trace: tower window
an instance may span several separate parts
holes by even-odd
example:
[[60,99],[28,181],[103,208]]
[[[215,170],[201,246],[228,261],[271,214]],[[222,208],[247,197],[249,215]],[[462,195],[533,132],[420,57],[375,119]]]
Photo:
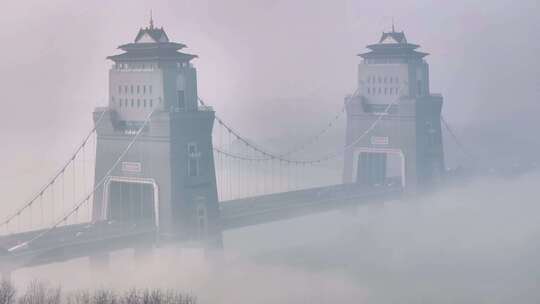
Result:
[[384,79],[384,83],[387,83],[387,77],[385,75]]
[[189,157],[189,176],[198,176],[199,174],[199,169],[198,167],[199,163],[196,158]]
[[140,85],[137,85],[136,90],[137,94],[141,93],[140,92]]
[[128,87],[126,86],[124,86],[124,93],[127,93],[128,91]]
[[153,100],[151,99],[150,98],[149,102],[151,109],[153,106]]
[[134,107],[134,99],[131,99],[131,107]]
[[204,217],[205,215],[205,211],[203,206],[199,206],[197,213],[198,216],[200,217]]
[[179,90],[178,92],[177,90],[177,105],[176,105],[178,109],[185,109],[185,95],[183,90]]
[[387,87],[385,87],[384,90],[384,95],[387,95]]
[[379,86],[378,91],[379,96],[381,93],[381,88]]
[[371,94],[371,90],[368,86],[367,90],[368,94]]
[[378,83],[381,83],[382,81],[382,79],[379,75],[378,79]]
[[130,93],[134,94],[132,93],[134,93],[134,89],[133,85],[130,85]]
[[121,94],[122,93],[122,89],[121,86],[118,86],[118,93]]
[[197,208],[198,227],[199,237],[201,238],[205,237],[207,229],[207,218],[206,213],[207,215],[206,209],[204,205],[198,205]]
[[150,85],[149,88],[149,93],[152,94],[152,85]]
[[199,159],[190,157],[189,159],[188,168],[189,175],[190,177],[194,177],[198,176],[199,172],[198,171],[198,160]]
[[188,144],[188,152],[190,155],[191,156],[196,154],[198,149],[197,148],[197,144],[195,143],[192,143]]
[[143,101],[143,107],[145,107],[146,109],[147,105],[147,101],[145,98]]
[[437,132],[431,123],[432,122],[426,121],[427,141],[428,146],[431,147],[437,144],[438,142]]
[[137,107],[139,108],[141,104],[140,101],[140,99],[137,99]]
[[192,142],[193,143],[188,143],[188,164],[187,162],[188,168],[188,176],[193,177],[199,176],[200,172],[199,171],[199,164],[200,154],[198,150],[198,147],[196,143]]
[[143,94],[146,94],[146,85],[143,85]]

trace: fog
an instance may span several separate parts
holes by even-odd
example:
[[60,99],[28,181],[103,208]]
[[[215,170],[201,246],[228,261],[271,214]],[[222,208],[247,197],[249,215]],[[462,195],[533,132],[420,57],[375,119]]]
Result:
[[207,259],[198,249],[159,248],[143,260],[135,260],[131,251],[115,253],[109,271],[99,272],[91,271],[86,260],[81,260],[18,271],[13,277],[21,285],[37,277],[62,286],[66,291],[81,288],[116,288],[123,290],[133,287],[150,287],[177,288],[194,294],[204,303],[487,303],[538,303],[540,296],[538,288],[540,267],[537,257],[540,247],[540,224],[537,219],[539,208],[534,199],[540,174],[536,172],[515,180],[490,179],[473,182],[413,200],[358,207],[355,213],[339,211],[226,232],[224,236],[225,249],[221,258]]
[[[58,168],[92,125],[92,109],[107,103],[108,70],[111,64],[105,57],[117,53],[117,46],[133,40],[139,28],[147,25],[151,9],[157,26],[163,26],[171,40],[187,44],[186,52],[200,55],[193,63],[197,69],[199,94],[226,121],[250,138],[276,151],[283,151],[321,129],[342,108],[344,97],[355,90],[358,56],[368,44],[376,42],[392,22],[429,55],[431,91],[444,95],[443,115],[484,168],[537,163],[540,149],[537,114],[540,110],[540,39],[539,5],[536,0],[450,1],[404,0],[361,1],[343,0],[328,1],[242,0],[220,1],[81,1],[53,0],[3,3],[0,21],[2,116],[0,128],[2,138],[0,186],[3,201],[0,210],[13,210],[31,196]],[[540,173],[534,170],[513,180],[481,176],[472,181],[417,199],[312,216],[225,232],[223,260],[209,263],[195,249],[159,248],[149,260],[135,266],[130,253],[119,253],[110,272],[94,274],[83,260],[18,271],[13,278],[21,285],[37,276],[68,289],[105,286],[123,288],[138,286],[175,287],[195,293],[204,303],[509,303],[538,303],[540,278],[540,227],[537,203]],[[342,119],[307,155],[319,155],[334,151],[344,140],[344,123]],[[469,162],[445,133],[446,164],[451,168]],[[341,168],[327,168],[329,175],[339,177]]]

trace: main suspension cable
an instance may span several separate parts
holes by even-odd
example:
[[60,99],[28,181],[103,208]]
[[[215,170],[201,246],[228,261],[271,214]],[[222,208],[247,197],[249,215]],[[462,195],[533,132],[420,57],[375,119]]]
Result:
[[[316,164],[338,157],[358,143],[369,134],[388,113],[392,106],[401,98],[400,94],[404,86],[403,84],[399,90],[396,98],[393,99],[385,108],[383,112],[377,114],[377,118],[360,136],[350,143],[334,153],[331,153],[319,158],[306,160],[298,159],[291,159],[283,157],[283,154],[274,154],[263,148],[259,147],[242,136],[236,131],[226,124],[219,116],[215,115],[217,121],[221,125],[231,134],[235,136],[239,140],[254,150],[265,156],[265,158],[252,158],[225,151],[222,149],[214,147],[214,150],[229,157],[242,160],[263,161],[268,161],[277,160],[295,164],[307,164],[309,165]],[[203,100],[199,98],[199,100],[204,107],[206,105]]]
[[463,144],[455,133],[442,115],[441,116],[441,121],[452,138],[458,147],[467,158],[474,161],[478,159],[478,158],[471,153],[470,152]]
[[21,213],[35,203],[45,192],[49,188],[53,186],[58,178],[62,175],[73,160],[81,150],[100,124],[104,116],[105,112],[103,112],[95,123],[94,126],[88,134],[84,138],[81,144],[77,147],[68,160],[38,192],[28,201],[22,206],[0,223],[0,227],[6,225],[16,217],[21,215]]
[[130,150],[150,120],[151,117],[155,110],[154,108],[148,115],[141,126],[135,134],[132,139],[110,168],[97,184],[95,184],[91,192],[89,193],[81,200],[68,212],[60,218],[50,227],[29,240],[13,247],[7,250],[12,251],[24,246],[27,246],[46,235],[55,229],[69,218],[79,210],[81,206],[88,202],[97,189],[102,186],[116,168],[123,158]]

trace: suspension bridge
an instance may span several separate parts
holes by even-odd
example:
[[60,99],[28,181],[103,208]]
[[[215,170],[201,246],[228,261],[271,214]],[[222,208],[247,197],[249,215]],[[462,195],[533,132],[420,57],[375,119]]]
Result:
[[[429,92],[427,54],[416,51],[419,46],[408,42],[402,32],[391,31],[383,34],[379,42],[368,46],[369,52],[361,54],[358,87],[320,130],[287,150],[276,152],[244,136],[221,118],[197,93],[196,70],[190,61],[197,56],[181,52],[185,45],[170,41],[163,28],[154,27],[152,20],[148,27],[140,29],[133,43],[119,46],[123,53],[108,57],[114,63],[110,71],[109,105],[94,110],[94,125],[62,167],[26,202],[0,222],[0,270],[6,276],[16,269],[86,257],[96,260],[106,259],[109,252],[127,248],[148,248],[167,242],[188,243],[207,248],[222,248],[222,231],[328,211],[400,199],[405,194],[413,195],[441,180],[445,172],[441,125],[449,128],[447,123],[441,124],[442,96]],[[342,119],[346,122],[345,143],[330,153],[308,157],[304,153],[317,146]],[[323,182],[313,177],[324,175],[329,166],[334,167],[343,164],[342,178]]]

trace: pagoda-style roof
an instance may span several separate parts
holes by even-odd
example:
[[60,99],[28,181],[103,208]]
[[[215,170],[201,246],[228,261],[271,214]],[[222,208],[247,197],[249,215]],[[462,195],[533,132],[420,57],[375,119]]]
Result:
[[169,42],[169,39],[162,27],[158,29],[153,27],[152,23],[151,26],[146,28],[141,28],[138,33],[135,39],[135,43],[144,42],[149,42],[153,43],[158,42]]
[[357,55],[365,59],[373,59],[396,58],[408,58],[421,59],[429,54],[415,50],[421,46],[410,43],[409,44],[403,31],[397,33],[393,27],[391,32],[383,32],[378,43],[369,45],[366,47],[371,51]]
[[403,31],[401,32],[395,32],[395,30],[391,31],[393,32],[383,32],[383,33],[379,41],[380,44],[392,44],[396,43],[400,44],[401,43],[407,43],[407,41]]
[[116,62],[119,61],[152,61],[157,60],[174,61],[187,62],[198,57],[195,55],[179,52],[179,50],[185,48],[185,44],[170,42],[168,37],[163,28],[155,28],[153,24],[153,20],[150,20],[150,24],[148,27],[140,29],[135,38],[133,43],[129,43],[117,47],[125,52],[124,53],[107,57],[107,58]]

